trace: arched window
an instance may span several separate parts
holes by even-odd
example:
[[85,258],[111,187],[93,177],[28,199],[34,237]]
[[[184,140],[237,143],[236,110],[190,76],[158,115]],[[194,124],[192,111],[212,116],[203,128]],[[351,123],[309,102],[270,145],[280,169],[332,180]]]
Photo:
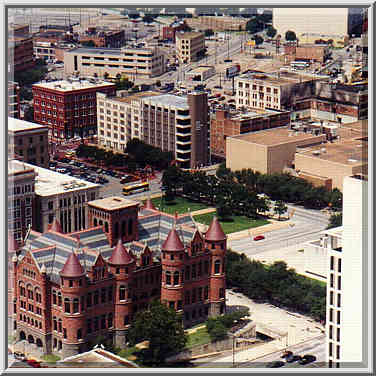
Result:
[[118,239],[119,235],[119,224],[120,223],[116,222],[114,228],[114,233],[115,239]]
[[215,274],[219,274],[220,272],[220,260],[216,260],[214,264],[214,270],[215,268],[214,272]]
[[209,264],[208,260],[205,260],[204,263],[204,273],[207,275],[209,272]]
[[57,319],[54,315],[53,320],[53,330],[57,331]]
[[55,290],[53,290],[52,295],[53,293],[52,297],[53,295],[53,304],[56,305],[57,303],[57,295]]
[[99,220],[99,225],[102,226],[103,225],[103,221],[101,220]]
[[92,223],[94,223],[94,227],[96,227],[98,223],[97,218],[94,218],[94,222]]
[[20,296],[22,296],[26,297],[26,293],[24,283],[20,281],[19,284],[19,290]]
[[82,339],[82,329],[81,328],[77,330],[77,339]]
[[180,272],[176,271],[174,273],[174,285],[179,285],[179,273]]
[[133,231],[133,222],[132,217],[130,220],[129,218],[128,225],[128,235],[131,235]]
[[62,297],[61,292],[58,292],[58,305],[61,306],[62,306]]
[[109,231],[109,226],[107,220],[105,223],[105,232],[108,233]]
[[123,286],[120,286],[119,291],[119,300],[125,300],[125,286],[121,285]]
[[185,279],[187,282],[190,278],[190,266],[187,266],[185,270]]
[[73,313],[78,313],[79,311],[79,300],[78,298],[74,298],[73,303]]
[[207,300],[208,298],[208,286],[205,286],[204,291],[204,299]]
[[41,303],[42,301],[41,290],[37,287],[36,286],[35,291],[36,302]]
[[100,304],[99,303],[99,290],[96,290],[94,293],[94,305]]
[[70,313],[70,300],[67,298],[65,298],[64,301],[64,309],[66,313]]
[[27,286],[27,295],[28,299],[34,300],[33,299],[33,288],[30,284],[28,285]]
[[113,314],[111,313],[109,313],[108,318],[108,328],[111,328],[113,325]]
[[63,319],[59,318],[58,323],[58,332],[62,332],[62,320]]
[[171,285],[171,273],[170,271],[166,271],[166,283],[167,285]]

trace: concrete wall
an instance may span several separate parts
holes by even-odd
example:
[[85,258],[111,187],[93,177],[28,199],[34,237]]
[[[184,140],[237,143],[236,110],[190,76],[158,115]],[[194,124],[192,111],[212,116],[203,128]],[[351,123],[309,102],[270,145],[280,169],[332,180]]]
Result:
[[327,276],[327,248],[321,246],[320,240],[317,240],[304,244],[304,252],[305,272],[314,274],[326,278]]
[[267,163],[268,159],[267,154],[267,147],[244,141],[240,139],[234,138],[226,138],[226,167],[233,171],[238,170],[245,168],[250,168],[261,172],[262,173],[267,173]]

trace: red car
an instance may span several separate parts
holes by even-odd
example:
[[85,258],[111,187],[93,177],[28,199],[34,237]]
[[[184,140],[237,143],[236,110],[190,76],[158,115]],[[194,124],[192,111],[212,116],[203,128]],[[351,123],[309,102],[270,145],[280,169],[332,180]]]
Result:
[[254,237],[254,241],[257,241],[265,239],[266,238],[262,235],[259,235]]
[[31,366],[35,368],[41,368],[41,366],[40,362],[37,361],[33,359],[29,359],[28,361],[27,359],[27,363]]

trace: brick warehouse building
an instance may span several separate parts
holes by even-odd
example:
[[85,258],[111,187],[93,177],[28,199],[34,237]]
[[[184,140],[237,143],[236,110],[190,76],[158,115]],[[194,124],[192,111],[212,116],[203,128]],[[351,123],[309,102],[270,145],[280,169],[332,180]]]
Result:
[[50,138],[55,141],[68,139],[76,136],[83,137],[96,134],[97,128],[96,92],[103,92],[114,96],[116,89],[115,84],[98,80],[87,81],[77,78],[65,80],[34,84],[32,89],[33,93],[34,121],[39,124],[48,125]]
[[[125,347],[126,339],[126,329],[137,311],[145,309],[151,300],[157,298],[182,314],[183,324],[187,327],[206,320],[208,316],[215,316],[225,312],[225,281],[224,260],[226,249],[226,238],[217,219],[214,219],[206,233],[202,234],[196,229],[189,215],[173,216],[157,211],[149,200],[141,209],[138,203],[121,197],[113,197],[89,202],[91,228],[79,232],[64,234],[59,223],[55,220],[50,229],[43,234],[31,231],[24,244],[12,258],[14,278],[14,301],[13,326],[18,340],[25,340],[37,346],[45,353],[53,352],[65,357],[86,351],[89,340],[101,335],[112,338],[116,346]],[[116,245],[115,234],[119,239]]]

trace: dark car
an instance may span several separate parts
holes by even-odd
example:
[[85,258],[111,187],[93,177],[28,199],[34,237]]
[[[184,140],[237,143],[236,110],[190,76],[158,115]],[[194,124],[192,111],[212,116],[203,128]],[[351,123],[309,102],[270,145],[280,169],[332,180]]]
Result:
[[301,356],[297,355],[291,355],[287,357],[286,360],[287,363],[292,363],[298,361],[302,360],[301,359]]
[[316,357],[312,355],[308,354],[306,355],[305,355],[299,360],[299,364],[303,365],[311,363],[315,361],[316,359]]
[[281,358],[286,358],[293,355],[293,352],[291,351],[284,351],[281,356]]
[[279,368],[285,365],[285,362],[281,361],[274,361],[272,362],[267,364],[266,367],[269,368]]

